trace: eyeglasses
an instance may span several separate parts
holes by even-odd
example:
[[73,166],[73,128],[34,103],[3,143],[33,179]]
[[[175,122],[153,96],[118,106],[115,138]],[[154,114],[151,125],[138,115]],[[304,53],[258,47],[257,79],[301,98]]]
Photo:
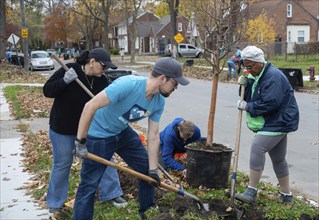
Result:
[[169,81],[173,82],[174,87],[175,89],[178,85],[178,83],[175,79],[171,78],[170,77]]
[[245,70],[251,71],[255,65],[257,63],[252,64],[254,65],[249,66],[245,66],[243,67],[247,69]]
[[101,65],[103,70],[109,69],[107,68],[109,67],[100,61],[96,61],[99,62]]

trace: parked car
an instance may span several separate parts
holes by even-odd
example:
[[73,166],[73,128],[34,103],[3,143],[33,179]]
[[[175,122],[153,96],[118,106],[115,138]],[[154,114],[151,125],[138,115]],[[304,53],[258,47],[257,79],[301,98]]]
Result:
[[55,68],[54,63],[52,59],[49,54],[45,51],[31,51],[29,66],[29,68],[31,71],[36,70],[52,70]]
[[[202,57],[204,52],[203,50],[204,49],[198,48],[190,44],[186,44],[182,43],[177,45],[179,46],[177,47],[179,56],[184,57],[193,57],[200,58]],[[164,54],[166,56],[171,56],[172,48],[171,49],[171,44],[169,44],[165,47]]]
[[47,53],[51,56],[52,54],[56,54],[57,53],[55,49],[47,49]]

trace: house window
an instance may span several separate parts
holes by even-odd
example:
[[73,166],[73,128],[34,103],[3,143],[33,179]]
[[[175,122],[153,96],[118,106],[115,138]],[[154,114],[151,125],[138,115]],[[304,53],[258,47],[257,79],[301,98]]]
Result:
[[182,32],[182,23],[178,23],[178,32]]
[[291,4],[287,4],[287,17],[290,18],[292,17],[292,5]]
[[302,43],[305,42],[305,31],[298,31],[298,43]]
[[288,37],[287,41],[290,42],[291,42],[291,31],[288,31]]

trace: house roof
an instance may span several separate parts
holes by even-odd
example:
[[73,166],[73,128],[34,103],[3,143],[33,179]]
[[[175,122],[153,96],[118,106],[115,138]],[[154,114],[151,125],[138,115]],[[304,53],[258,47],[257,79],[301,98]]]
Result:
[[317,0],[309,0],[311,1],[307,0],[309,1],[296,1],[296,3],[301,5],[304,9],[306,11],[314,17],[315,20],[316,18],[319,23],[319,1]]
[[252,17],[253,17],[260,14],[264,9],[266,13],[267,14],[271,14],[278,8],[280,4],[287,4],[293,2],[297,4],[302,8],[310,15],[316,20],[318,15],[319,17],[319,1],[317,0],[289,0],[291,1],[283,0],[260,0],[252,3],[250,3],[250,12]]
[[141,36],[145,37],[150,35],[150,32],[152,28],[156,30],[156,26],[157,28],[159,24],[159,22],[155,21],[137,21],[137,26],[139,34],[139,36]]

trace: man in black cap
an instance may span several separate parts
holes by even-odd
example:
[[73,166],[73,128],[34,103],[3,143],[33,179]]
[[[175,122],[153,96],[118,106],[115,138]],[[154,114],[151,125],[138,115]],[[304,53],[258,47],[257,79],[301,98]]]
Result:
[[[182,76],[182,69],[180,64],[173,58],[166,57],[160,59],[156,62],[150,77],[145,77],[130,75],[121,77],[117,79],[85,105],[80,119],[77,136],[75,143],[76,149],[76,154],[80,157],[84,157],[81,174],[81,182],[77,192],[73,214],[73,220],[88,220],[93,219],[94,205],[94,197],[96,189],[107,166],[85,158],[88,152],[110,160],[115,151],[130,167],[139,172],[149,176],[157,181],[152,185],[142,180],[139,180],[139,215],[140,219],[144,219],[144,212],[151,207],[155,207],[155,187],[160,186],[160,179],[158,175],[158,152],[160,139],[159,136],[159,123],[161,115],[164,109],[165,101],[164,97],[167,97],[177,88],[178,84],[185,85],[189,84],[188,80]],[[148,150],[145,149],[138,135],[128,124],[148,117]]]

